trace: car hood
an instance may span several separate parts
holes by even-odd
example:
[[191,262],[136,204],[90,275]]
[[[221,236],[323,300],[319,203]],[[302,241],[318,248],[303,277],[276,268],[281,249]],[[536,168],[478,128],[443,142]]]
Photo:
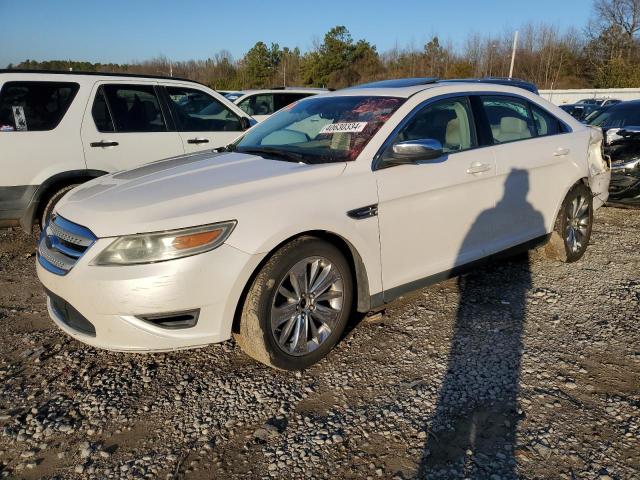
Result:
[[280,195],[289,189],[294,190],[340,175],[345,167],[344,163],[312,165],[268,159],[259,156],[240,153],[221,153],[207,152],[171,158],[147,164],[140,167],[103,176],[84,184],[73,190],[60,201],[56,208],[57,213],[71,221],[89,228],[98,238],[174,229],[235,219],[251,210],[251,206],[273,195]]

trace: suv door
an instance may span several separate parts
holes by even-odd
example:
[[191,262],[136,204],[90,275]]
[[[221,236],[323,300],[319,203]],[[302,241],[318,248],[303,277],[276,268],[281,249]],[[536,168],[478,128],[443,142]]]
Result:
[[238,137],[243,130],[240,116],[227,107],[222,101],[199,89],[179,86],[165,86],[168,102],[179,133],[182,140],[184,149],[187,153],[226,146]]
[[88,168],[111,172],[131,168],[144,163],[183,154],[184,150],[179,134],[173,130],[170,116],[160,101],[156,83],[116,83],[104,82],[95,85],[92,99],[84,116],[81,132],[86,162]]
[[[490,149],[478,148],[472,112],[467,98],[463,96],[429,102],[420,110],[386,143],[385,152],[390,152],[394,143],[410,140],[433,139],[442,143],[444,154],[439,158],[409,165],[397,165],[375,170],[379,194],[378,206],[384,292],[441,273],[484,256],[493,226],[491,216],[485,214],[494,208],[500,189],[496,182],[494,157]],[[382,162],[388,153],[382,153]]]

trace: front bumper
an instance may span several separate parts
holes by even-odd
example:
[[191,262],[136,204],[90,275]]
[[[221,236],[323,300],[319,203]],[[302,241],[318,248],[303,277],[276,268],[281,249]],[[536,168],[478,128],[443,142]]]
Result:
[[[229,339],[236,307],[246,284],[264,255],[251,255],[225,244],[210,252],[185,258],[152,264],[124,266],[90,266],[90,261],[114,239],[99,239],[64,277],[48,271],[37,261],[37,274],[45,289],[52,293],[47,302],[50,316],[59,327],[71,336],[93,346],[110,350],[149,352],[192,348]],[[198,322],[190,328],[168,329],[138,318],[199,309]],[[78,323],[65,318],[70,310],[58,307],[61,298],[93,327],[95,334],[88,328],[78,328]]]

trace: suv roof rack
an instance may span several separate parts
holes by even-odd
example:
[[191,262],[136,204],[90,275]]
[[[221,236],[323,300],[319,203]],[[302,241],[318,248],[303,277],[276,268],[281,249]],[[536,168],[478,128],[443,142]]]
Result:
[[73,71],[57,70],[35,69],[0,69],[0,74],[5,73],[15,73],[38,74],[83,75],[104,76],[140,78],[148,78],[170,80],[185,81],[202,85],[205,85],[200,82],[186,78],[157,75],[153,75],[129,73],[96,72],[94,71]]

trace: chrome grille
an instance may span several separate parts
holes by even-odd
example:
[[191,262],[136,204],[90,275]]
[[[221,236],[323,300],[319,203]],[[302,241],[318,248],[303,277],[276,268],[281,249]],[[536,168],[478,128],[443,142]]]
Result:
[[55,214],[47,224],[40,237],[38,248],[38,261],[46,270],[59,275],[64,275],[71,270],[76,263],[93,244],[96,240],[95,236],[91,231],[86,228],[69,221]]

